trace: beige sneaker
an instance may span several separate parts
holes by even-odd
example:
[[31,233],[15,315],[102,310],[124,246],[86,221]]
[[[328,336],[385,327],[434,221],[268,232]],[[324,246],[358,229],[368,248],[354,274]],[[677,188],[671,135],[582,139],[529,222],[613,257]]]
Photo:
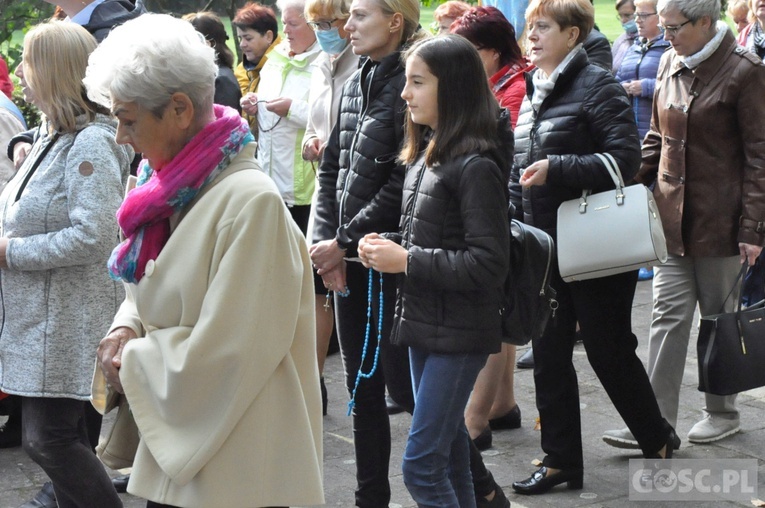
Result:
[[611,430],[605,431],[602,437],[603,441],[612,446],[617,448],[628,449],[638,449],[640,448],[638,443],[628,428],[625,428],[617,430]]
[[736,433],[740,431],[739,418],[738,413],[709,413],[704,411],[705,417],[692,427],[688,434],[688,441],[695,443],[708,443],[720,440],[726,437]]

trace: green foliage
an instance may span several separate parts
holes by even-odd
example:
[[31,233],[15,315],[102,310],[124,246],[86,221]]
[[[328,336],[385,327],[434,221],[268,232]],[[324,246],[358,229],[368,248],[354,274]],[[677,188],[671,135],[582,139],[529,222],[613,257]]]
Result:
[[20,110],[29,128],[36,126],[41,122],[41,113],[34,105],[24,102],[23,95],[19,87],[14,88],[12,100]]
[[6,58],[10,69],[14,69],[18,64],[21,53],[21,47],[23,35],[31,26],[50,17],[54,9],[52,5],[36,0],[29,1],[19,0],[0,0],[0,51]]

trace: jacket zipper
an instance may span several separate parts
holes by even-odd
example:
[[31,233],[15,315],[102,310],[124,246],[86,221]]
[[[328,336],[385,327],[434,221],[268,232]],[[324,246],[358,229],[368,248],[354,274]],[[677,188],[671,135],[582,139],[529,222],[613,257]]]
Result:
[[414,212],[419,191],[422,181],[424,177],[425,167],[425,161],[421,166],[417,181],[415,188],[415,192],[412,201],[407,228],[406,241],[408,247],[409,243],[410,245],[411,231],[413,220]]
[[[641,79],[639,73],[641,64],[643,59],[652,46],[653,45],[649,43],[647,43],[641,47],[640,57],[637,63],[635,72],[637,81]],[[633,109],[635,116],[636,122],[638,117],[639,97],[633,97]]]
[[[410,212],[408,215],[409,219],[405,239],[402,237],[402,243],[410,244],[411,232],[413,217],[420,186],[424,177],[425,167],[425,162],[423,162],[419,173],[411,206]],[[391,335],[391,342],[398,344],[397,339],[398,331],[400,328],[402,316],[400,312],[397,321],[397,325],[393,328],[393,332]],[[401,307],[401,301],[402,295],[401,291],[397,291],[397,304]]]
[[365,103],[360,117],[357,124],[357,128],[352,142],[350,148],[348,162],[349,166],[347,170],[342,189],[340,205],[338,211],[338,224],[343,225],[343,217],[344,209],[347,193],[347,186],[351,171],[350,167],[357,142],[360,132],[359,128],[366,116],[370,101],[371,90],[377,66],[375,64],[371,71],[366,97],[364,96],[363,83],[361,83],[362,93],[362,99]]

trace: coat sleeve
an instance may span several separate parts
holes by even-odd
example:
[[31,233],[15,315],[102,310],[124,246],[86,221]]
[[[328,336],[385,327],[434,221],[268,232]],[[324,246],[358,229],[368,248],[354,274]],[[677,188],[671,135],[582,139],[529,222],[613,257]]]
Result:
[[322,156],[318,171],[318,192],[315,209],[314,226],[312,238],[314,243],[335,238],[338,225],[337,198],[337,187],[339,172],[339,164],[340,146],[339,142],[340,122],[336,122]]
[[405,103],[398,94],[393,106],[394,110],[394,120],[393,125],[396,147],[391,147],[393,152],[387,182],[381,186],[376,194],[348,223],[340,225],[337,232],[338,245],[346,249],[355,248],[358,241],[367,233],[376,229],[375,225],[380,222],[398,223],[400,216],[403,184],[406,170],[406,165],[397,162],[396,158],[403,141],[403,131],[405,122],[406,108]]
[[[583,105],[591,139],[594,140],[596,153],[609,153],[615,158],[625,183],[632,180],[640,164],[640,143],[636,124],[629,100],[622,86],[611,79],[608,83],[596,82],[587,93]],[[613,181],[603,164],[594,154],[549,155],[548,182],[578,189],[590,189],[597,191],[614,188]]]
[[278,193],[274,190],[256,193],[233,218],[222,222],[216,231],[213,267],[203,269],[208,280],[198,319],[195,323],[147,330],[146,337],[129,341],[124,350],[121,380],[144,443],[161,469],[178,484],[185,485],[214,457],[253,402],[270,382],[292,366],[289,352],[301,323],[313,319],[313,305],[302,293],[311,285],[306,274],[310,267],[305,241],[293,223]]
[[437,290],[468,291],[501,286],[505,279],[509,268],[509,228],[504,178],[500,169],[493,162],[484,159],[469,163],[459,177],[459,202],[467,249],[449,250],[438,248],[424,248],[413,246],[409,248],[407,276],[413,284],[421,285]]
[[117,145],[112,134],[98,127],[91,127],[81,131],[67,155],[64,179],[70,226],[55,231],[26,237],[9,239],[7,258],[9,269],[22,271],[43,270],[92,263],[94,259],[105,259],[117,244],[118,232],[116,212],[123,198],[124,180],[128,175],[129,161],[123,148]]
[[517,79],[504,90],[499,100],[500,106],[506,108],[510,116],[511,124],[512,128],[515,129],[518,119],[520,108],[526,93],[526,83],[524,79]]
[[125,299],[120,306],[113,320],[109,333],[120,327],[126,327],[131,329],[135,332],[137,337],[143,337],[145,333],[137,309],[134,296],[134,284],[124,284],[125,295]]
[[286,119],[291,125],[299,129],[305,129],[308,120],[309,106],[307,100],[297,99],[293,99]]
[[[662,100],[654,89],[654,99],[652,102],[652,110],[649,130],[646,135],[642,143],[641,150],[641,165],[635,178],[636,181],[645,185],[650,185],[655,182],[658,175],[659,164],[662,148],[662,140],[659,107],[663,107],[660,103]],[[663,80],[667,78],[669,66],[669,52],[665,52],[661,58],[654,87],[659,86]]]
[[752,66],[748,76],[741,80],[742,85],[737,106],[738,124],[754,128],[743,128],[741,132],[745,157],[744,162],[742,194],[742,221],[738,236],[739,242],[755,245],[763,245],[765,241],[765,231],[758,231],[754,223],[758,223],[765,227],[765,203],[762,198],[765,194],[765,131],[762,127],[762,122],[765,117],[765,103],[762,99],[762,94],[765,89],[765,65]]

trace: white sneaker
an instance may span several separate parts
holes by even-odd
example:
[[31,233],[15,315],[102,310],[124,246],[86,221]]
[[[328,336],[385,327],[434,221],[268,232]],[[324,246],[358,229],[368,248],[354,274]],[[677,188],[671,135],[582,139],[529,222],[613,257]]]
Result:
[[640,448],[638,443],[628,428],[625,428],[617,430],[611,430],[605,431],[602,437],[603,441],[612,446],[617,448],[628,449],[638,449]]
[[694,425],[688,433],[688,441],[695,443],[708,443],[720,440],[726,437],[736,433],[740,430],[739,417],[737,413],[709,413],[705,411],[705,415],[703,419]]

